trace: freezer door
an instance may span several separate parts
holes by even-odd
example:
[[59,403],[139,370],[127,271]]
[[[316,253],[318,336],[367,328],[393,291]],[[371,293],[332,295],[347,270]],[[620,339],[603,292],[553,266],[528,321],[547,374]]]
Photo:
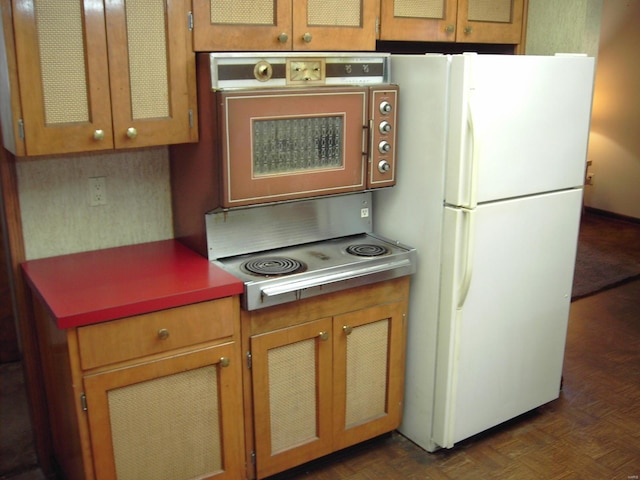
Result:
[[446,172],[445,203],[472,207],[478,203],[563,189],[582,185],[584,177],[593,85],[593,58],[575,55],[559,56],[517,56],[464,54],[452,56],[448,153]]
[[433,439],[438,445],[446,447],[544,404],[558,397],[563,360],[579,225],[582,189],[576,189],[482,205],[471,211],[446,207],[444,215],[443,262],[437,359]]

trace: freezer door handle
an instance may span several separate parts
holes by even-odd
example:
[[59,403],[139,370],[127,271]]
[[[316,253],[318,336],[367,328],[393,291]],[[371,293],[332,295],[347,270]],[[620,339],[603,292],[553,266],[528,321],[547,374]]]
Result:
[[474,105],[473,95],[474,91],[470,90],[467,102],[467,122],[469,130],[469,139],[471,146],[470,151],[469,172],[469,198],[467,208],[472,209],[477,206],[478,165],[479,157],[479,138],[477,130],[476,117],[476,113],[477,109]]
[[465,234],[461,258],[464,258],[464,270],[458,293],[457,310],[462,309],[468,294],[472,277],[473,268],[475,225],[475,210],[465,208],[461,208],[463,219],[463,225]]

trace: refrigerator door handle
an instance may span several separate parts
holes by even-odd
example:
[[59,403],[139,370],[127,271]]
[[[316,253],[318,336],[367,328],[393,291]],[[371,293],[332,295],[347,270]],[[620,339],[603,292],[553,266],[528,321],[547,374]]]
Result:
[[459,209],[463,215],[463,225],[465,233],[464,241],[461,258],[464,258],[464,270],[458,293],[457,310],[461,310],[466,300],[469,291],[473,270],[473,265],[475,233],[475,210],[464,208]]

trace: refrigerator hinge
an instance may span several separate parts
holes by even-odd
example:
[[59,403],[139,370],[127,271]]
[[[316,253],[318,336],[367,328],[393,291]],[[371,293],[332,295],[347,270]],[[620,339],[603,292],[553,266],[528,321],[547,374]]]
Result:
[[188,29],[189,31],[193,31],[194,27],[194,21],[193,12],[189,11],[187,15]]
[[83,391],[80,395],[80,402],[82,410],[86,412],[88,409],[86,397],[86,395]]
[[18,130],[18,135],[20,139],[20,140],[24,141],[25,139],[24,123],[23,119],[19,119],[17,120]]
[[249,350],[246,354],[247,362],[247,368],[250,369],[252,368],[252,355],[250,351]]

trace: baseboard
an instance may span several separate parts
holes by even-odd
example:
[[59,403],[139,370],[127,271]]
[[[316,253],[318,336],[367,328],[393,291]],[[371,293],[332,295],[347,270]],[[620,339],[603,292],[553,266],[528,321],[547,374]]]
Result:
[[640,224],[640,218],[633,217],[624,215],[595,208],[586,206],[584,208],[585,212],[602,216],[608,217],[614,219]]

